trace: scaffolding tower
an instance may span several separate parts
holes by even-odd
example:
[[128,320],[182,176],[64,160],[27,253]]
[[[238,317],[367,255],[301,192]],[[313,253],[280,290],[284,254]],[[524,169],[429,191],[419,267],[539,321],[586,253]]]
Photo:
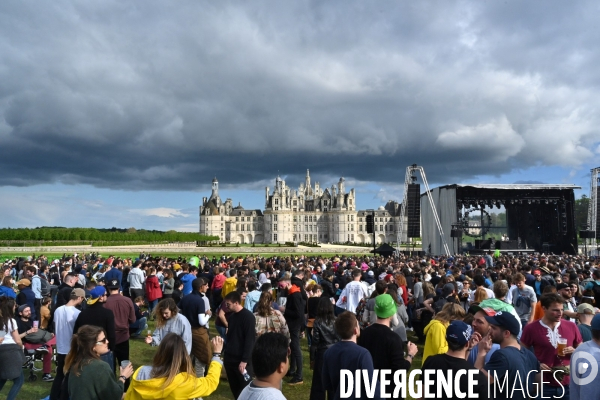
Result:
[[404,222],[406,217],[408,194],[408,185],[416,181],[416,172],[420,173],[434,218],[440,236],[442,241],[444,251],[446,255],[451,255],[447,242],[444,235],[442,226],[433,199],[426,177],[423,167],[414,164],[407,167],[405,177],[403,200],[401,206],[399,228],[397,236],[398,240],[398,247],[397,251],[400,252],[401,242],[404,231]]
[[589,231],[595,231],[592,244],[596,244],[598,236],[597,226],[598,216],[598,183],[600,171],[600,167],[596,167],[598,168],[591,169],[591,174],[590,195],[588,209],[588,217],[587,222]]

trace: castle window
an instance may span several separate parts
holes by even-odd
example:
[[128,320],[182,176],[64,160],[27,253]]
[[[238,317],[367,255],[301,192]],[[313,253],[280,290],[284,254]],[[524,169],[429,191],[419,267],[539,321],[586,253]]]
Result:
[[279,205],[279,199],[275,199],[275,205]]
[[240,221],[239,220],[239,217],[236,217],[236,222]]
[[277,224],[274,224],[273,226],[273,230],[275,230],[276,232],[277,228]]
[[277,242],[278,238],[277,240],[277,234],[273,234],[273,241],[276,242]]
[[297,200],[294,200],[292,204],[294,205],[292,206],[297,206]]

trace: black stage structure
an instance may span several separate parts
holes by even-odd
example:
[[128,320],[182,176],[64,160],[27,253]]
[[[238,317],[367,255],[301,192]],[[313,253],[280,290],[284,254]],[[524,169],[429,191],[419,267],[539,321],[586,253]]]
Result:
[[[574,189],[580,189],[579,186],[567,184],[515,184],[511,185],[475,184],[453,184],[432,189],[431,193],[442,225],[445,240],[452,253],[462,251],[462,242],[474,243],[468,250],[474,254],[498,248],[503,252],[536,252],[577,254],[577,240],[574,213]],[[426,193],[421,195],[422,242],[424,251],[433,254],[444,254],[443,242],[438,231]],[[499,213],[506,209],[506,231],[509,239],[505,241],[494,241],[487,236],[490,229],[499,228],[491,226],[489,214],[493,212]],[[468,217],[478,216],[478,222],[474,224]]]

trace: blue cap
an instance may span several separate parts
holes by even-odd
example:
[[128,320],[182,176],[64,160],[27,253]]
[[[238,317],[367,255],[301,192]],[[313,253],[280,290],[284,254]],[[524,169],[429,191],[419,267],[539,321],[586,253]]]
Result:
[[106,290],[104,286],[96,286],[95,288],[90,291],[90,297],[87,302],[87,304],[91,305],[97,302],[98,299],[106,294]]
[[472,327],[462,321],[456,320],[451,322],[446,331],[446,340],[463,346],[468,342],[471,337],[472,333]]
[[517,336],[520,332],[520,327],[519,322],[514,315],[509,312],[498,311],[492,316],[486,315],[485,317],[488,323],[502,328],[510,331],[513,335]]
[[596,314],[593,318],[591,322],[591,329],[596,330],[600,330],[600,314]]

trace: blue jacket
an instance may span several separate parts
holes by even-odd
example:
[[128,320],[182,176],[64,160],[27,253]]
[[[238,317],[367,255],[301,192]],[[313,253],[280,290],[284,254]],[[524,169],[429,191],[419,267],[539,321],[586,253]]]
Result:
[[15,291],[11,288],[6,286],[0,286],[0,297],[5,296],[9,297],[10,298],[15,298],[16,300],[16,295]]
[[184,275],[184,276],[180,278],[181,284],[182,282],[184,286],[183,289],[183,294],[184,296],[190,294],[192,291],[192,281],[196,279],[196,276],[188,273]]
[[35,321],[37,318],[35,307],[35,295],[33,291],[30,287],[24,287],[19,293],[16,298],[16,302],[19,306],[25,304],[29,305],[31,310],[31,320]]

